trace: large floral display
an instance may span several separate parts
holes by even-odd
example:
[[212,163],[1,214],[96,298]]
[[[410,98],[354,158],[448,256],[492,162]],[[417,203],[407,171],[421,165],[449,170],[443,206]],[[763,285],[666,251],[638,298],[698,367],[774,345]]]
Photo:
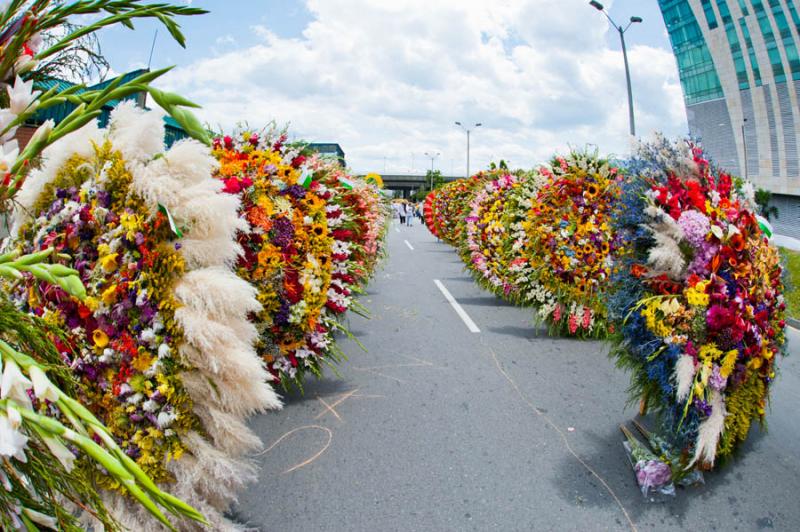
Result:
[[668,444],[667,458],[678,479],[694,466],[707,470],[727,458],[746,437],[754,420],[763,423],[776,363],[785,346],[783,289],[778,251],[768,241],[757,220],[752,186],[712,167],[698,147],[689,142],[670,143],[663,139],[641,147],[629,165],[630,178],[624,182],[621,213],[611,227],[630,242],[619,255],[618,268],[608,305],[611,318],[618,328],[615,354],[621,366],[631,369],[634,395],[642,399],[642,406],[656,411],[660,420],[660,435]]
[[515,190],[523,185],[525,179],[507,172],[495,172],[496,178],[488,181],[474,193],[468,204],[468,212],[464,219],[464,228],[460,231],[462,240],[459,249],[460,254],[468,269],[479,284],[499,296],[508,299],[516,299],[516,287],[512,278],[511,264],[506,261],[507,256],[504,252],[508,240],[510,227],[503,223],[507,199]]
[[[225,526],[222,513],[241,485],[254,474],[245,454],[259,447],[260,441],[243,423],[248,414],[281,406],[269,383],[270,378],[251,346],[256,334],[246,316],[261,309],[254,290],[226,267],[240,252],[234,233],[243,227],[237,215],[238,198],[220,193],[223,184],[211,177],[216,163],[207,148],[194,141],[184,141],[162,153],[163,123],[160,113],[144,112],[125,102],[114,111],[108,131],[91,125],[46,152],[43,169],[32,174],[20,192],[14,233],[23,254],[52,248],[84,283],[87,297],[80,301],[60,288],[30,278],[13,292],[19,303],[68,334],[53,339],[63,360],[79,379],[78,394],[105,425],[127,455],[157,482],[171,485],[173,491],[201,509],[215,526]],[[122,524],[136,529],[144,526],[141,515],[115,511]],[[109,490],[119,488],[118,482],[100,483]]]
[[[63,247],[57,252],[55,243],[27,255],[6,240],[0,260],[0,277],[8,281],[0,295],[0,455],[0,477],[4,489],[0,491],[0,527],[5,530],[26,529],[82,530],[86,528],[118,530],[127,508],[137,512],[151,526],[173,527],[169,514],[183,518],[181,526],[207,522],[206,517],[180,499],[161,490],[114,436],[118,422],[97,416],[85,407],[89,400],[79,379],[64,362],[59,349],[72,335],[51,318],[28,315],[10,297],[13,286],[33,286],[41,293],[60,292],[62,298],[87,306],[91,301],[79,270],[66,265]],[[174,17],[205,13],[198,8],[128,1],[59,2],[44,0],[36,2],[6,2],[0,10],[0,76],[4,97],[0,99],[0,167],[3,177],[0,187],[0,212],[8,215],[33,167],[59,149],[45,150],[67,136],[81,138],[80,128],[93,120],[109,104],[133,93],[150,93],[178,123],[201,139],[203,135],[195,116],[184,108],[192,103],[148,85],[169,69],[147,72],[133,78],[112,80],[108,90],[82,90],[79,99],[74,95],[79,86],[68,89],[58,85],[42,92],[36,82],[68,66],[82,65],[81,50],[90,50],[93,31],[120,23],[131,27],[135,18],[155,18],[168,27],[173,38],[182,44],[184,38]],[[59,123],[46,119],[25,143],[18,143],[17,134],[28,124],[37,122],[33,113],[68,101],[74,106],[64,108]],[[128,497],[115,499],[125,508],[117,513],[96,490],[97,485],[115,486]],[[94,21],[86,27],[69,25],[70,18],[79,14]]]
[[621,239],[611,228],[618,191],[618,170],[607,161],[586,153],[573,152],[565,157],[557,156],[551,161],[550,166],[539,171],[545,178],[531,206],[526,224],[527,244],[521,251],[523,258],[529,263],[534,278],[553,298],[538,308],[538,314],[555,332],[580,336],[603,336],[606,331],[606,315],[603,296],[612,268],[611,255],[620,247]]
[[485,171],[466,179],[460,179],[447,184],[438,190],[433,198],[433,220],[434,234],[450,245],[458,245],[464,228],[464,220],[469,211],[469,202],[474,194],[485,182],[491,178]]
[[214,140],[214,153],[221,163],[218,176],[224,183],[225,191],[241,198],[240,215],[247,227],[238,234],[244,252],[238,263],[238,274],[255,286],[263,309],[251,316],[259,332],[258,350],[271,372],[287,387],[291,382],[301,387],[305,372],[321,375],[324,364],[340,360],[342,356],[331,335],[339,326],[338,317],[354,305],[354,290],[369,278],[382,251],[382,239],[385,234],[385,208],[376,186],[357,180],[333,163],[312,155],[300,145],[289,144],[285,133],[275,130],[260,133],[242,132]]

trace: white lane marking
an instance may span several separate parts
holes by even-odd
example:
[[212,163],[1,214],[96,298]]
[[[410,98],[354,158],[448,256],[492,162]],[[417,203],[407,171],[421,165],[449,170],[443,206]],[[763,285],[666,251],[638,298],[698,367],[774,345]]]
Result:
[[434,282],[439,289],[461,319],[472,333],[480,333],[480,330],[474,322],[465,311],[448,290],[438,279],[434,279]]
[[399,233],[400,233],[400,230],[398,226],[395,226],[395,231]]
[[414,248],[410,243],[408,240],[404,240],[404,242],[409,249],[413,251],[414,249]]

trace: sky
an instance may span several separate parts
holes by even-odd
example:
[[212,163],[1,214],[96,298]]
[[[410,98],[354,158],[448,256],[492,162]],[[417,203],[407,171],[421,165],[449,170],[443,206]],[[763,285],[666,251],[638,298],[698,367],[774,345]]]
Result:
[[[188,42],[185,51],[172,41],[164,29],[158,31],[151,67],[176,66],[155,85],[181,94],[204,106],[196,114],[213,128],[230,131],[242,123],[256,130],[272,122],[288,125],[291,138],[313,142],[338,142],[346,152],[347,162],[357,173],[423,173],[432,165],[425,153],[436,155],[432,166],[448,176],[466,173],[466,133],[453,123],[483,124],[470,133],[470,171],[475,171],[503,158],[513,167],[530,168],[569,148],[597,148],[602,154],[623,156],[631,150],[624,68],[618,32],[585,0],[187,0],[190,4],[209,10],[209,14],[180,20]],[[645,19],[625,33],[630,62],[638,136],[648,137],[656,130],[673,137],[687,134],[687,124],[676,64],[656,0],[615,0],[603,2],[612,18],[623,24],[634,14]],[[120,27],[107,30],[100,35],[103,51],[117,73],[147,66],[157,24],[144,20],[134,32]]]

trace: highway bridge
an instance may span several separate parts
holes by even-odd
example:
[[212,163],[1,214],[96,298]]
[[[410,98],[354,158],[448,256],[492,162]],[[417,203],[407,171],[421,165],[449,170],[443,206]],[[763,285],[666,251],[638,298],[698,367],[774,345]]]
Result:
[[[397,196],[408,197],[414,191],[419,189],[424,186],[429,187],[429,178],[425,175],[401,174],[389,174],[381,176],[383,180],[385,189],[401,192]],[[441,178],[446,182],[451,182],[464,176],[442,176]]]

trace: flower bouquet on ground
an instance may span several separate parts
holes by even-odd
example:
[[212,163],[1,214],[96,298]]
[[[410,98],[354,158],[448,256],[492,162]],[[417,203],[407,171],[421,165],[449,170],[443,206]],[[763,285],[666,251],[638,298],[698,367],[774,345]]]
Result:
[[672,471],[669,464],[655,454],[646,446],[624,425],[619,426],[626,438],[623,445],[636,477],[637,483],[646,500],[654,500],[653,497],[657,495],[666,496],[675,496],[675,488],[672,478]]
[[[32,173],[19,193],[13,233],[16,249],[23,254],[54,248],[60,264],[85,285],[85,297],[73,297],[64,283],[43,283],[35,276],[23,276],[11,292],[18,305],[66,334],[52,337],[62,362],[74,372],[78,397],[102,421],[126,456],[158,483],[169,485],[174,492],[202,510],[215,526],[227,526],[222,513],[243,483],[253,478],[253,470],[245,455],[262,444],[243,422],[249,414],[280,406],[266,372],[251,345],[255,333],[246,316],[259,308],[254,291],[225,267],[237,257],[238,200],[220,193],[221,184],[211,177],[215,162],[206,147],[194,141],[182,141],[163,153],[164,128],[161,114],[141,111],[131,103],[121,103],[113,113],[109,130],[99,130],[93,123],[46,150],[44,168]],[[128,512],[123,501],[109,497],[112,512],[124,526],[139,529],[150,526],[142,513]],[[115,478],[100,478],[97,483],[108,490],[124,488]]]
[[545,178],[531,204],[528,219],[523,223],[527,236],[521,256],[530,266],[530,276],[546,291],[545,304],[538,306],[537,315],[549,325],[553,333],[582,337],[602,337],[608,333],[604,295],[612,269],[611,255],[622,246],[622,240],[611,228],[619,192],[619,178],[617,168],[595,154],[573,152],[567,157],[556,156],[549,167],[538,170]]
[[764,423],[770,385],[776,375],[776,361],[785,348],[784,298],[779,255],[760,228],[751,185],[711,166],[698,146],[686,140],[673,144],[660,137],[652,144],[643,144],[628,165],[629,178],[624,183],[619,215],[612,226],[630,243],[618,254],[618,267],[609,296],[609,314],[618,331],[613,338],[618,365],[631,370],[633,398],[641,400],[642,409],[653,409],[660,420],[659,435],[679,457],[683,468],[709,469],[730,456],[747,436],[754,420]]

